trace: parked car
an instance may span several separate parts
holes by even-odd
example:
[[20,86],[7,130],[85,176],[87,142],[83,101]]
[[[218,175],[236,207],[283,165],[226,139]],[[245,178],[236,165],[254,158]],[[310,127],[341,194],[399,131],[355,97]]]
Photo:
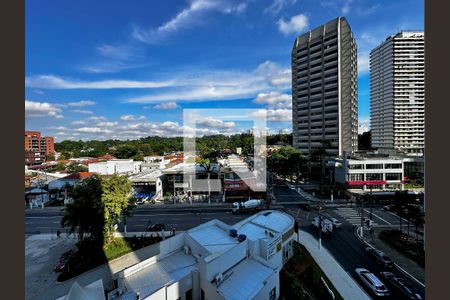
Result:
[[395,274],[391,272],[381,272],[380,274],[382,278],[384,278],[386,283],[391,289],[394,292],[396,292],[401,295],[406,299],[417,300],[419,299],[423,299],[422,295],[415,291],[415,289],[411,286],[408,283],[404,278],[400,277]]
[[363,283],[377,296],[387,296],[389,295],[389,291],[387,288],[380,279],[366,269],[362,268],[356,268],[355,271]]
[[156,224],[152,224],[148,225],[147,229],[145,230],[148,232],[158,232],[164,230],[165,230],[165,228],[164,224],[160,223]]
[[312,209],[310,205],[305,203],[301,203],[300,205],[299,203],[299,208],[306,211],[311,211]]
[[366,253],[375,258],[382,266],[387,267],[393,267],[393,263],[391,259],[383,252],[372,247],[366,247]]

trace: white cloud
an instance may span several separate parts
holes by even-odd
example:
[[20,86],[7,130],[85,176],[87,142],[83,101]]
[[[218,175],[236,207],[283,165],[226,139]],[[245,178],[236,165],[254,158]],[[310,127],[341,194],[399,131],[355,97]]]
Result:
[[359,118],[358,123],[358,134],[361,134],[370,130],[370,119],[368,118]]
[[179,107],[176,102],[168,102],[164,103],[161,103],[154,106],[153,108],[157,109],[166,110],[170,110],[175,109]]
[[124,115],[120,117],[120,120],[125,121],[129,121],[144,120],[146,119],[145,116],[142,116],[136,117],[132,115]]
[[292,99],[291,95],[281,93],[276,91],[273,91],[269,93],[259,93],[253,102],[260,104],[267,104],[269,108],[291,108],[292,104]]
[[88,100],[80,100],[82,101],[72,102],[67,103],[68,106],[79,107],[87,106],[91,106],[96,104],[96,102]]
[[62,109],[58,108],[55,104],[48,103],[46,102],[38,102],[27,100],[25,100],[25,113],[26,117],[47,117],[62,118],[64,117],[60,114],[61,110]]
[[282,18],[277,22],[279,29],[283,34],[288,35],[294,33],[298,34],[309,26],[309,22],[307,16],[303,14],[298,14],[300,15],[293,16],[290,20],[286,21]]
[[93,116],[88,118],[90,120],[91,120],[95,122],[103,121],[107,120],[107,118],[103,116]]
[[61,126],[49,126],[51,127],[47,127],[44,129],[53,130],[61,130],[59,131],[67,130],[67,127]]
[[89,110],[84,110],[77,109],[73,110],[70,110],[73,112],[83,114],[93,114],[93,112]]
[[145,43],[156,43],[179,30],[185,29],[199,23],[205,13],[212,11],[217,11],[225,14],[238,13],[242,13],[246,7],[246,2],[234,3],[237,1],[221,0],[191,0],[189,7],[184,9],[171,19],[169,21],[158,27],[147,30],[135,26],[132,35],[136,39]]
[[224,122],[223,120],[212,118],[214,117],[207,117],[196,121],[196,124],[200,126],[222,129],[229,129],[235,127],[236,124],[233,122]]
[[264,9],[264,13],[269,13],[276,14],[280,12],[287,4],[294,4],[298,1],[296,0],[274,0],[270,6]]
[[197,101],[220,100],[230,100],[256,97],[256,95],[269,89],[273,89],[282,91],[290,88],[291,76],[290,68],[284,68],[275,63],[270,61],[266,61],[253,70],[249,71],[208,71],[202,72],[198,71],[196,75],[192,74],[184,74],[176,75],[174,80],[180,85],[171,90],[132,98],[127,102],[140,103],[150,103],[166,101],[172,102],[179,101]]
[[70,123],[73,125],[84,125],[87,123],[85,121],[79,120],[78,121],[74,121]]
[[113,132],[111,130],[98,127],[81,127],[83,128],[78,128],[74,129],[75,131],[85,133],[109,133]]
[[351,9],[351,4],[353,0],[345,0],[343,5],[341,9],[341,13],[345,15],[349,13]]
[[115,89],[119,88],[123,89],[140,88],[156,88],[165,87],[173,85],[173,82],[138,81],[124,80],[114,80],[92,81],[71,80],[67,80],[56,76],[50,75],[39,75],[35,76],[26,77],[25,82],[27,87],[46,89]]
[[96,126],[103,127],[113,127],[117,125],[119,123],[117,122],[100,122],[96,124]]
[[268,121],[275,122],[284,122],[291,121],[292,119],[292,110],[290,109],[261,109],[251,114],[255,118],[262,118],[266,117],[267,122]]

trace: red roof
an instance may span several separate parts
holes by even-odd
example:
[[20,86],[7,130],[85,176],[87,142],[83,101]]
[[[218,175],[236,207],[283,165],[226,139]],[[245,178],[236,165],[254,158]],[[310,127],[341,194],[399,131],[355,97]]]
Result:
[[63,178],[64,180],[68,179],[73,180],[73,179],[78,180],[80,180],[94,175],[94,173],[88,172],[77,172],[79,173],[74,173],[67,176]]
[[96,158],[101,159],[109,160],[111,159],[115,159],[117,158],[109,154],[107,154],[105,155],[99,156]]

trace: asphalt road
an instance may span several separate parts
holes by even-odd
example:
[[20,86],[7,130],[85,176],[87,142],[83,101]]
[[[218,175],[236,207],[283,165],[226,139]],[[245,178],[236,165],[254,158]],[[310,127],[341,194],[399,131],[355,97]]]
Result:
[[[338,208],[327,208],[325,212],[338,219],[344,224],[340,229],[334,230],[330,236],[322,236],[322,246],[328,249],[330,252],[349,275],[356,279],[359,284],[367,291],[369,295],[373,295],[359,280],[354,270],[361,267],[367,269],[379,277],[379,273],[383,271],[389,271],[380,265],[372,258],[366,254],[364,244],[356,237],[355,232],[356,227],[343,217],[335,212]],[[319,235],[317,229],[311,225],[311,219],[318,215],[317,211],[313,210],[310,212],[306,212],[291,205],[284,210],[291,214],[298,220],[300,227],[300,240],[301,238],[301,231],[307,231],[318,239]],[[379,206],[373,210],[373,218],[381,226],[395,226],[398,222],[398,216],[394,216],[384,211]],[[285,202],[293,202],[299,195],[293,195],[290,200],[288,195],[291,190],[286,186],[279,186],[274,192],[278,202],[277,192],[281,194]],[[414,282],[410,282],[420,294],[424,296],[424,289]],[[402,298],[394,293],[388,297],[382,297],[385,299],[400,299]],[[380,219],[376,219],[375,215],[380,217]],[[366,216],[370,215],[366,212]]]
[[[168,230],[173,228],[184,231],[213,219],[218,219],[228,224],[235,224],[249,215],[234,215],[229,211],[206,209],[190,211],[182,211],[175,209],[167,210],[155,209],[154,207],[143,205],[136,208],[132,217],[127,218],[127,232],[138,232],[145,231],[147,225],[151,222],[152,224],[161,223],[165,224],[166,229]],[[33,211],[27,211],[25,215],[25,234],[55,233],[58,229],[64,232],[60,224],[63,214],[61,211],[39,211],[37,209]],[[119,226],[119,230],[124,231],[122,222]]]

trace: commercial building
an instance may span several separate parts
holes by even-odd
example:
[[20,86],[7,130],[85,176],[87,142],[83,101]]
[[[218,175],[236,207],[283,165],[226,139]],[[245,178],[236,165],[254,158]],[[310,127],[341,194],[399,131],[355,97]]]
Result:
[[45,161],[49,155],[53,155],[55,153],[54,144],[54,137],[41,136],[41,132],[37,131],[25,131],[24,139],[25,161],[25,165],[30,165],[39,164]]
[[113,159],[105,162],[89,163],[88,166],[89,172],[96,173],[102,175],[125,174],[133,174],[137,173],[141,171],[141,166],[142,162],[138,161],[134,161],[133,159]]
[[404,186],[404,163],[402,158],[378,157],[367,158],[363,157],[355,157],[349,158],[345,156],[342,158],[336,159],[335,166],[335,182],[344,185],[351,190],[363,190],[363,191],[371,189],[375,191],[382,191],[403,190]]
[[358,144],[357,91],[357,54],[355,38],[345,17],[340,17],[331,21],[297,37],[292,50],[292,110],[293,132],[293,145],[308,157],[312,151],[320,147],[323,140],[328,140],[332,147],[326,150],[335,157],[342,155],[344,151],[348,153],[354,153],[357,149]]
[[108,299],[156,299],[160,300],[167,299],[267,299],[274,300],[279,298],[280,289],[279,274],[282,267],[293,254],[294,226],[294,218],[287,214],[279,211],[268,210],[258,213],[232,226],[226,224],[218,220],[213,220],[164,240],[160,244],[160,254],[139,263],[120,272],[117,281],[118,288],[108,294]]
[[370,123],[372,135],[372,146],[381,149],[398,149],[410,155],[423,155],[425,140],[425,56],[424,32],[419,31],[415,32],[400,32],[389,37],[370,53],[370,106],[371,110]]

